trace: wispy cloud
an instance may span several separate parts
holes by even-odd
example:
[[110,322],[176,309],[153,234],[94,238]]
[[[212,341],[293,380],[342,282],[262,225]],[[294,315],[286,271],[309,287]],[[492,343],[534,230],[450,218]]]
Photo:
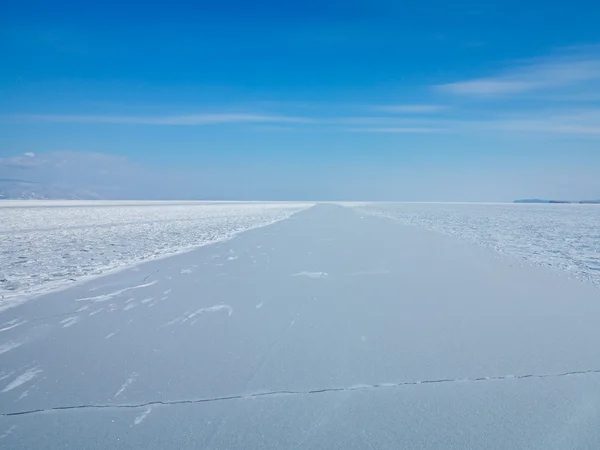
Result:
[[520,115],[481,122],[476,122],[476,126],[491,130],[497,130],[505,132],[556,134],[563,134],[585,136],[600,136],[600,110],[594,109],[581,110],[564,112],[560,114],[531,114],[526,116]]
[[[527,133],[534,135],[544,134],[567,135],[592,138],[600,137],[600,109],[589,108],[577,110],[552,110],[551,114],[545,109],[526,112],[500,113],[494,111],[462,112],[460,117],[452,116],[425,116],[421,114],[403,115],[353,116],[321,117],[315,116],[307,117],[249,114],[211,114],[176,116],[111,116],[71,115],[35,115],[3,116],[22,120],[54,123],[104,124],[172,126],[204,126],[224,124],[233,124],[248,125],[248,129],[265,132],[299,131],[308,132],[316,131],[409,134],[458,133],[462,134],[503,132],[516,135]],[[34,165],[38,163],[38,159],[33,152],[28,152],[12,163],[22,165]]]
[[433,113],[441,111],[448,108],[444,105],[428,104],[400,104],[398,105],[384,105],[374,106],[372,109],[377,111],[390,113],[409,114],[414,114]]
[[566,124],[558,124],[532,120],[530,121],[501,121],[494,123],[492,122],[488,124],[493,128],[504,131],[524,132],[533,133],[583,135],[596,135],[600,136],[600,125],[595,126],[593,125]]
[[600,109],[593,109],[567,110],[560,113],[549,113],[541,111],[533,111],[528,113],[496,114],[486,113],[485,117],[475,116],[459,118],[362,118],[346,119],[341,123],[353,126],[345,131],[379,133],[434,133],[483,134],[492,135],[499,133],[516,136],[528,135],[533,136],[546,136],[550,135],[586,138],[600,138]]
[[190,126],[212,125],[234,123],[309,123],[313,121],[309,118],[271,115],[249,114],[218,114],[203,114],[168,116],[125,116],[103,115],[82,115],[28,114],[8,116],[11,119],[40,122],[57,123],[105,124],[142,125],[157,125]]
[[356,128],[348,129],[348,131],[358,132],[379,133],[414,133],[419,134],[436,133],[443,132],[448,130],[440,128],[409,127],[383,127],[381,128]]
[[544,89],[561,87],[573,85],[593,80],[600,80],[600,55],[588,55],[584,56],[574,56],[529,60],[494,76],[451,83],[436,86],[438,91],[461,95],[482,96],[493,96],[509,94],[515,94]]

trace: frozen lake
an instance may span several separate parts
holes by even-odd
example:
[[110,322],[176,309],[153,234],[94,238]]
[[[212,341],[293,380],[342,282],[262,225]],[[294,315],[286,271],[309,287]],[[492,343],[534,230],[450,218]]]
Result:
[[517,264],[489,249],[460,239],[337,205],[317,205],[264,227],[248,230],[227,240],[95,278],[32,299],[0,312],[0,447],[5,448],[67,448],[88,449],[173,448],[255,449],[264,448],[357,449],[368,448],[473,449],[600,449],[600,290],[560,270]]
[[190,249],[200,245],[228,238],[242,231],[270,224],[312,205],[299,203],[168,202],[66,201],[2,201],[0,206],[0,294],[6,298],[17,295],[44,291],[90,275],[96,275],[134,263]]
[[369,203],[356,206],[363,212],[393,219],[403,224],[416,226],[438,232],[493,249],[498,252],[521,261],[566,271],[574,277],[593,283],[600,288],[600,205],[556,204],[511,204],[425,203]]
[[[41,292],[136,263],[186,250],[230,237],[242,231],[270,224],[313,205],[308,203],[167,202],[60,201],[0,201],[0,294],[6,299]],[[600,207],[596,205],[453,204],[446,203],[368,203],[347,205],[366,213],[394,219],[403,224],[411,225],[442,233],[493,249],[498,252],[521,261],[567,271],[572,276],[600,286]]]

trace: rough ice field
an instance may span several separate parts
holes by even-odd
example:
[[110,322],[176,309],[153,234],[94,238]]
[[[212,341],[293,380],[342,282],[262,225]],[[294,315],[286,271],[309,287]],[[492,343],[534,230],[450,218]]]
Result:
[[182,251],[218,240],[227,239],[239,232],[273,223],[310,206],[306,203],[218,203],[196,202],[20,202],[0,202],[0,294],[5,298],[17,295],[41,292],[87,276],[101,274],[107,271],[142,261]]
[[362,204],[347,204],[362,212],[379,216],[392,218],[404,224],[417,226],[460,238],[470,242],[491,248],[503,254],[523,260],[531,264],[550,267],[567,271],[574,277],[594,284],[600,287],[600,206],[594,205],[559,204],[554,205],[542,204],[495,204],[407,203],[364,203]]

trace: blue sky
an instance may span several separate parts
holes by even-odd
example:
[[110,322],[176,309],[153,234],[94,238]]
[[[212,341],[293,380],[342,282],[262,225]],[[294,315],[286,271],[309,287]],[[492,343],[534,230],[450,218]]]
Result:
[[600,16],[600,6],[594,2],[431,2],[409,5],[394,1],[217,2],[41,2],[4,0],[0,20],[0,177],[78,185],[94,180],[94,185],[119,186],[122,196],[384,200],[501,201],[519,197],[600,198]]

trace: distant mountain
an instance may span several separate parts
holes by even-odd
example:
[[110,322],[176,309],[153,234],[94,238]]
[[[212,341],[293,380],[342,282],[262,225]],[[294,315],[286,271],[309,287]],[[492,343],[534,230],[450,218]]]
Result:
[[577,202],[558,200],[533,199],[532,199],[521,199],[517,200],[514,200],[513,203],[525,203],[548,204],[568,204],[572,203],[587,204],[600,204],[600,200],[585,200]]
[[130,163],[124,158],[112,155],[84,152],[59,152],[40,154],[29,153],[8,157],[0,157],[0,199],[14,199],[18,200],[35,199],[80,199],[84,200],[103,199],[129,199],[145,197],[151,197],[155,191],[161,191],[167,183],[156,183],[162,172],[148,175],[144,169]]
[[0,178],[0,199],[45,199],[46,197],[39,193],[36,194],[37,184],[33,182],[25,180],[9,178]]

